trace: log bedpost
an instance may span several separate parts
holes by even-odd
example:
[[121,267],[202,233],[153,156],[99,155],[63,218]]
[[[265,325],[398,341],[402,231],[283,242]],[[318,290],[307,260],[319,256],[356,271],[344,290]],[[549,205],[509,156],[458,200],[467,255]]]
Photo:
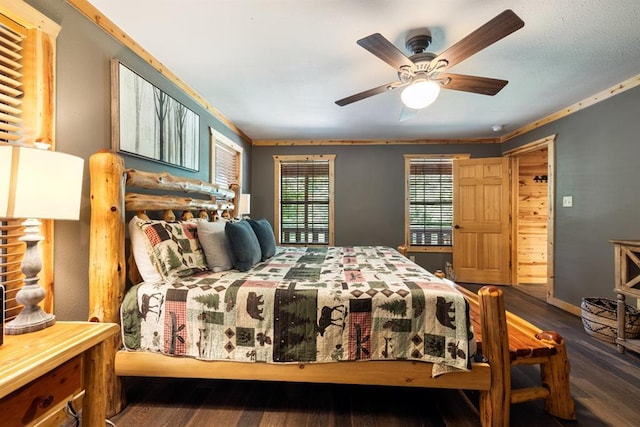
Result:
[[[103,150],[90,156],[91,196],[90,257],[89,274],[89,322],[110,322],[119,324],[119,307],[124,294],[126,264],[124,242],[125,231],[124,190],[125,171],[123,159],[108,150]],[[125,404],[124,389],[120,379],[116,377],[114,368],[115,354],[120,345],[121,338],[118,334],[105,344],[105,367],[107,415],[109,417],[121,411]]]
[[240,194],[241,189],[239,185],[233,182],[230,186],[230,191],[231,189],[234,193],[233,208],[231,212],[229,212],[229,214],[231,218],[235,218],[239,217],[239,213],[240,205],[239,207],[241,192]]
[[556,349],[556,354],[550,356],[548,361],[540,365],[541,380],[544,387],[548,388],[550,392],[549,396],[545,400],[545,410],[552,415],[563,419],[572,420],[576,420],[574,402],[570,393],[570,365],[567,354],[564,338],[555,332],[545,331],[536,335],[536,337],[545,343],[552,344]]
[[479,290],[479,308],[481,317],[482,341],[482,353],[488,360],[491,367],[491,384],[489,390],[480,392],[480,413],[482,425],[486,427],[508,426],[510,417],[511,389],[510,355],[508,344],[508,335],[503,292],[495,286],[485,286]]

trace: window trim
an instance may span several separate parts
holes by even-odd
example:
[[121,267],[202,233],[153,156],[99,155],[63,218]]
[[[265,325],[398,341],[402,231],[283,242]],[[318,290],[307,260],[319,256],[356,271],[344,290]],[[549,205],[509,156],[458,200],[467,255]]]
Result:
[[414,245],[410,245],[410,220],[409,216],[410,206],[410,166],[411,160],[420,159],[450,159],[454,160],[471,158],[471,154],[404,154],[405,168],[405,209],[404,239],[408,252],[428,253],[451,253],[453,250],[453,246],[430,246],[422,245],[418,246]]
[[[329,231],[328,246],[333,246],[335,244],[334,235],[334,224],[335,188],[335,154],[322,154],[318,155],[273,155],[274,165],[274,232],[277,244],[281,244],[281,240],[280,231],[281,227],[280,220],[280,209],[281,203],[280,196],[281,192],[280,183],[280,166],[282,162],[312,160],[328,160],[329,172]],[[319,245],[307,244],[307,246],[326,246],[328,245]]]
[[234,142],[220,132],[211,127],[210,128],[210,177],[209,181],[212,183],[217,184],[216,179],[216,145],[220,144],[231,150],[236,152],[237,159],[236,170],[236,177],[231,183],[238,185],[241,193],[244,192],[242,184],[243,170],[244,150],[242,146]]

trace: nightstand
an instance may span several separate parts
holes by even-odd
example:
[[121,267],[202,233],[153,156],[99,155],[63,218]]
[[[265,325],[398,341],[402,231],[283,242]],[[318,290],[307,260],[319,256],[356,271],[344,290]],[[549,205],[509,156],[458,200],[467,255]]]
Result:
[[104,359],[104,343],[118,332],[119,328],[116,324],[108,323],[73,322],[58,322],[51,327],[35,332],[19,335],[7,335],[3,344],[0,348],[0,410],[3,426],[48,425],[60,425],[65,420],[59,415],[67,402],[84,391],[82,417],[82,426],[104,426],[106,395],[104,380],[105,376],[105,367],[113,362]]

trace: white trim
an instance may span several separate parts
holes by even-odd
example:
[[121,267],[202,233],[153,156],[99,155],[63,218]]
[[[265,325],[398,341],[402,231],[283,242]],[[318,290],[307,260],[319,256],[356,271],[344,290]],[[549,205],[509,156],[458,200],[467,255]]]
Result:
[[234,142],[220,132],[213,128],[209,127],[211,137],[212,137],[213,141],[216,141],[226,145],[230,148],[242,154],[243,152],[243,147],[240,145]]

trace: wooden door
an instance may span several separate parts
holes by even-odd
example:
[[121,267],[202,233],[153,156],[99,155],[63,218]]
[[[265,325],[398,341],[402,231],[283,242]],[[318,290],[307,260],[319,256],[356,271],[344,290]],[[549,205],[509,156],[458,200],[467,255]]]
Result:
[[508,158],[504,158],[491,158],[454,160],[454,221],[453,244],[453,266],[456,281],[461,282],[493,284],[510,284],[510,242]]

